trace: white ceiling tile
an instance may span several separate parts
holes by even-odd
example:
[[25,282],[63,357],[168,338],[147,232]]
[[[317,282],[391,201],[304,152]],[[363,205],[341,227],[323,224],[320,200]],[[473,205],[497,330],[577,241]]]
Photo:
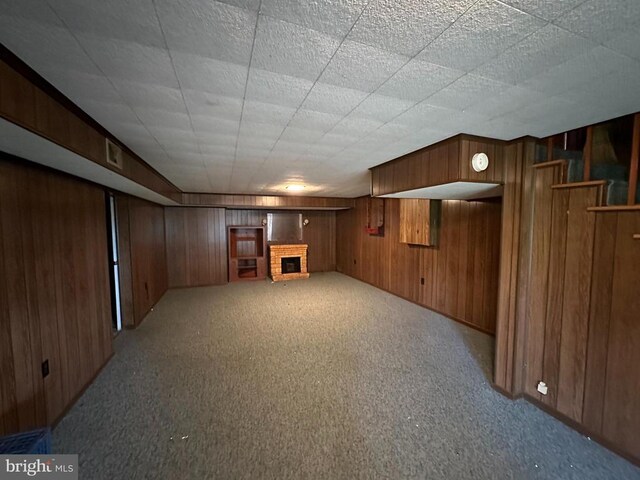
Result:
[[296,108],[282,106],[261,102],[249,100],[245,100],[242,115],[243,121],[248,121],[265,123],[286,126],[296,112]]
[[293,2],[289,0],[262,0],[261,13],[331,35],[341,39],[347,34],[368,2],[367,0],[332,1],[300,0]]
[[599,46],[552,68],[541,74],[525,80],[521,86],[552,96],[572,91],[579,91],[582,86],[596,79],[617,71],[622,71],[629,67],[636,68],[638,64],[626,57],[601,46]]
[[[77,71],[98,76],[102,73],[81,47],[71,33],[64,28],[32,21],[23,18],[7,16],[0,14],[0,42],[33,68],[39,71],[46,70],[59,70],[63,69]],[[37,39],[37,49],[32,43]]]
[[356,135],[349,135],[340,133],[337,131],[332,130],[324,135],[321,140],[322,145],[331,145],[341,147],[346,147],[353,144],[360,138]]
[[453,110],[429,104],[427,99],[405,112],[394,119],[395,123],[403,124],[418,130],[426,128],[436,129],[440,119],[449,117],[460,112]]
[[236,150],[235,145],[224,145],[216,144],[212,145],[204,144],[200,141],[200,150],[203,156],[213,156],[229,158],[233,159]]
[[83,101],[83,109],[89,114],[103,124],[111,125],[126,124],[133,124],[140,123],[140,121],[132,109],[128,106],[122,103],[113,103],[87,100]]
[[437,0],[419,1],[419,0],[400,2],[396,0],[374,0],[369,5],[355,25],[348,38],[352,40],[411,57],[415,55],[449,26],[455,20],[469,8],[476,0]]
[[14,17],[17,19],[26,19],[31,21],[54,26],[63,27],[63,24],[55,13],[47,4],[41,0],[22,0],[18,1],[4,0],[0,4],[0,17]]
[[309,110],[299,109],[293,117],[290,123],[290,126],[326,132],[328,131],[341,120],[342,117],[337,115]]
[[264,148],[263,146],[258,147],[254,147],[250,145],[238,145],[237,153],[236,157],[236,161],[241,163],[245,163],[249,162],[254,164],[258,162],[264,161],[268,156],[271,147]]
[[305,109],[334,114],[343,115],[348,113],[360,103],[368,94],[361,91],[316,82],[301,107]]
[[257,12],[260,6],[260,0],[217,0],[217,1],[238,7],[247,9],[253,11]]
[[249,64],[257,16],[256,12],[215,1],[179,0],[155,0],[167,43],[170,49],[243,65]]
[[283,106],[296,108],[301,104],[313,85],[313,82],[303,79],[252,68],[249,74],[249,78],[246,95],[246,99],[259,101],[265,103],[271,103]]
[[[369,191],[367,168],[461,132],[507,139],[522,135],[548,135],[640,110],[640,90],[635,86],[640,75],[638,22],[640,3],[629,0],[494,0],[467,1],[429,0],[286,1],[282,0],[141,0],[134,5],[128,0],[50,0],[65,22],[42,0],[5,1],[0,11],[0,41],[170,180],[186,191],[260,193],[281,193],[285,182],[300,181],[309,186],[307,194],[332,195],[361,195]],[[420,57],[426,59],[437,45],[438,55],[430,63],[397,53],[412,54],[447,28]],[[318,81],[314,82],[341,40],[345,40]],[[258,35],[250,75],[248,67],[255,31]],[[170,51],[161,38],[154,2]],[[466,69],[479,65],[469,74],[442,64]],[[541,18],[555,22],[538,29]]]
[[154,126],[167,127],[189,131],[192,129],[189,116],[185,113],[181,112],[174,112],[167,110],[152,108],[138,107],[134,107],[133,110],[141,121],[148,126]]
[[502,91],[506,90],[509,86],[499,82],[485,78],[469,74],[460,78],[451,84],[428,98],[428,103],[432,105],[458,110],[462,110],[473,104],[487,99],[498,94]]
[[372,92],[406,63],[409,59],[400,55],[385,51],[366,45],[350,41],[345,41],[338,50],[320,78],[320,82],[358,90],[366,92]]
[[472,70],[542,27],[546,22],[494,0],[481,0],[471,8],[455,23],[418,55],[418,59],[460,70],[468,71]]
[[577,56],[594,47],[592,43],[552,24],[548,24],[494,59],[477,69],[472,73],[505,82],[515,84],[519,83],[525,79],[543,72],[573,57]]
[[572,108],[573,104],[570,102],[560,97],[548,97],[543,100],[527,106],[510,113],[510,116],[523,123],[534,123],[541,120],[543,121],[548,117],[552,115],[560,115],[559,111],[554,111],[559,105],[564,108],[561,109],[565,111]]
[[72,96],[80,107],[84,101],[99,101],[109,103],[122,103],[123,99],[113,86],[112,82],[107,78],[101,75],[94,75],[66,69],[57,68],[44,70],[39,73],[70,99]]
[[415,105],[416,101],[404,100],[377,94],[372,94],[363,101],[351,114],[351,115],[369,118],[382,122],[387,122],[408,109]]
[[564,0],[560,1],[556,0],[501,0],[502,2],[528,13],[547,20],[552,20],[564,13],[574,8],[586,0]]
[[160,144],[164,146],[169,145],[173,145],[178,142],[185,142],[193,144],[197,143],[196,135],[191,131],[158,126],[149,126],[148,129],[151,134],[158,140]]
[[620,33],[606,41],[605,44],[610,48],[619,53],[626,55],[640,61],[640,30],[636,27]]
[[192,90],[184,88],[182,91],[189,112],[193,115],[204,115],[231,120],[239,120],[241,115],[243,102],[241,98],[228,96],[218,95],[203,91],[196,90]]
[[240,129],[240,138],[265,138],[273,140],[274,143],[281,136],[285,126],[271,123],[254,122],[243,119]]
[[189,54],[174,52],[172,56],[181,87],[185,89],[212,93],[218,95],[242,98],[244,93],[248,67]]
[[397,139],[401,138],[412,133],[413,129],[404,124],[393,121],[385,124],[375,131],[374,134],[388,139],[392,138]]
[[146,46],[132,42],[105,38],[83,33],[76,36],[92,59],[109,78],[127,80],[160,85],[174,88],[178,88],[178,84],[169,55],[167,50]]
[[[514,86],[499,92],[470,106],[464,110],[485,115],[490,118],[494,118],[538,102],[544,100],[545,96],[541,93],[518,86]],[[484,130],[489,132],[489,129]]]
[[384,122],[379,121],[369,118],[365,118],[349,115],[341,120],[334,128],[335,131],[339,131],[344,134],[361,137],[383,125]]
[[211,133],[233,134],[237,135],[240,125],[240,121],[233,119],[225,119],[213,116],[203,115],[191,115],[191,123],[196,134],[202,133],[204,135]]
[[300,142],[304,142],[310,144],[317,141],[326,133],[320,129],[313,129],[300,128],[289,126],[283,131],[281,138],[283,141]]
[[186,109],[182,94],[179,89],[146,83],[118,80],[114,80],[113,83],[119,96],[128,104],[132,106],[154,108],[168,110],[174,112],[179,112],[186,113]]
[[413,59],[403,67],[383,84],[377,91],[378,93],[403,99],[410,100],[420,101],[444,87],[463,75],[463,71],[451,69],[438,65]]
[[261,69],[315,81],[335,52],[339,45],[339,40],[313,30],[266,16],[261,16],[258,23],[251,66]]
[[155,11],[152,0],[137,0],[133,2],[126,0],[111,0],[107,3],[103,0],[47,0],[48,3],[71,30],[79,32],[83,32],[104,37],[136,42],[145,45],[161,48],[165,46],[160,26]]
[[633,28],[637,29],[640,18],[640,3],[636,0],[588,0],[569,12],[556,19],[554,23],[568,30],[597,42],[603,42],[614,37],[622,30]]

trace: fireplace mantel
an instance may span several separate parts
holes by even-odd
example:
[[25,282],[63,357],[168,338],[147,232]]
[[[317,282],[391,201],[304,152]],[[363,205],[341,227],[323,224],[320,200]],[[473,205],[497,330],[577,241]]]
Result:
[[[307,270],[307,253],[308,245],[304,244],[291,244],[287,245],[270,245],[270,274],[273,281],[281,281],[299,279],[309,278],[309,274]],[[299,258],[300,271],[290,272],[283,271],[283,259]]]

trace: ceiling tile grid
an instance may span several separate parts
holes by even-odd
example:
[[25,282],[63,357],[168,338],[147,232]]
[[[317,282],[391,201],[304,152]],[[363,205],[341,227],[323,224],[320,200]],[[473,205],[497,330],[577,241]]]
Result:
[[371,0],[231,0],[203,2],[199,0],[0,0],[0,41],[175,184],[186,191],[232,193],[281,193],[288,182],[304,183],[306,194],[350,196],[369,192],[367,168],[461,132],[508,139],[524,135],[546,135],[640,110],[640,94],[635,86],[640,73],[640,3],[636,0]]

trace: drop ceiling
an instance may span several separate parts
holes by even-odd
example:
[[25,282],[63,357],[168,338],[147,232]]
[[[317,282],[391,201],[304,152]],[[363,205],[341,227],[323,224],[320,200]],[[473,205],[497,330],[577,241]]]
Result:
[[640,110],[640,3],[636,0],[369,0],[261,0],[0,0],[0,41],[167,178],[187,192],[283,194],[286,184],[304,184],[307,195],[354,196],[368,193],[368,168],[461,132],[508,140],[524,135],[544,136]]

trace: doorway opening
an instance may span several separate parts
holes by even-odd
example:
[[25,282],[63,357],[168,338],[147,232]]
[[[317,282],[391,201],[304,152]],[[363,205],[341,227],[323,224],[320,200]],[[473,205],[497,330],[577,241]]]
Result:
[[109,264],[111,297],[112,307],[112,328],[115,333],[120,332],[122,328],[121,301],[120,294],[119,257],[118,246],[118,235],[117,222],[116,199],[110,191],[107,195],[107,226],[109,253]]

